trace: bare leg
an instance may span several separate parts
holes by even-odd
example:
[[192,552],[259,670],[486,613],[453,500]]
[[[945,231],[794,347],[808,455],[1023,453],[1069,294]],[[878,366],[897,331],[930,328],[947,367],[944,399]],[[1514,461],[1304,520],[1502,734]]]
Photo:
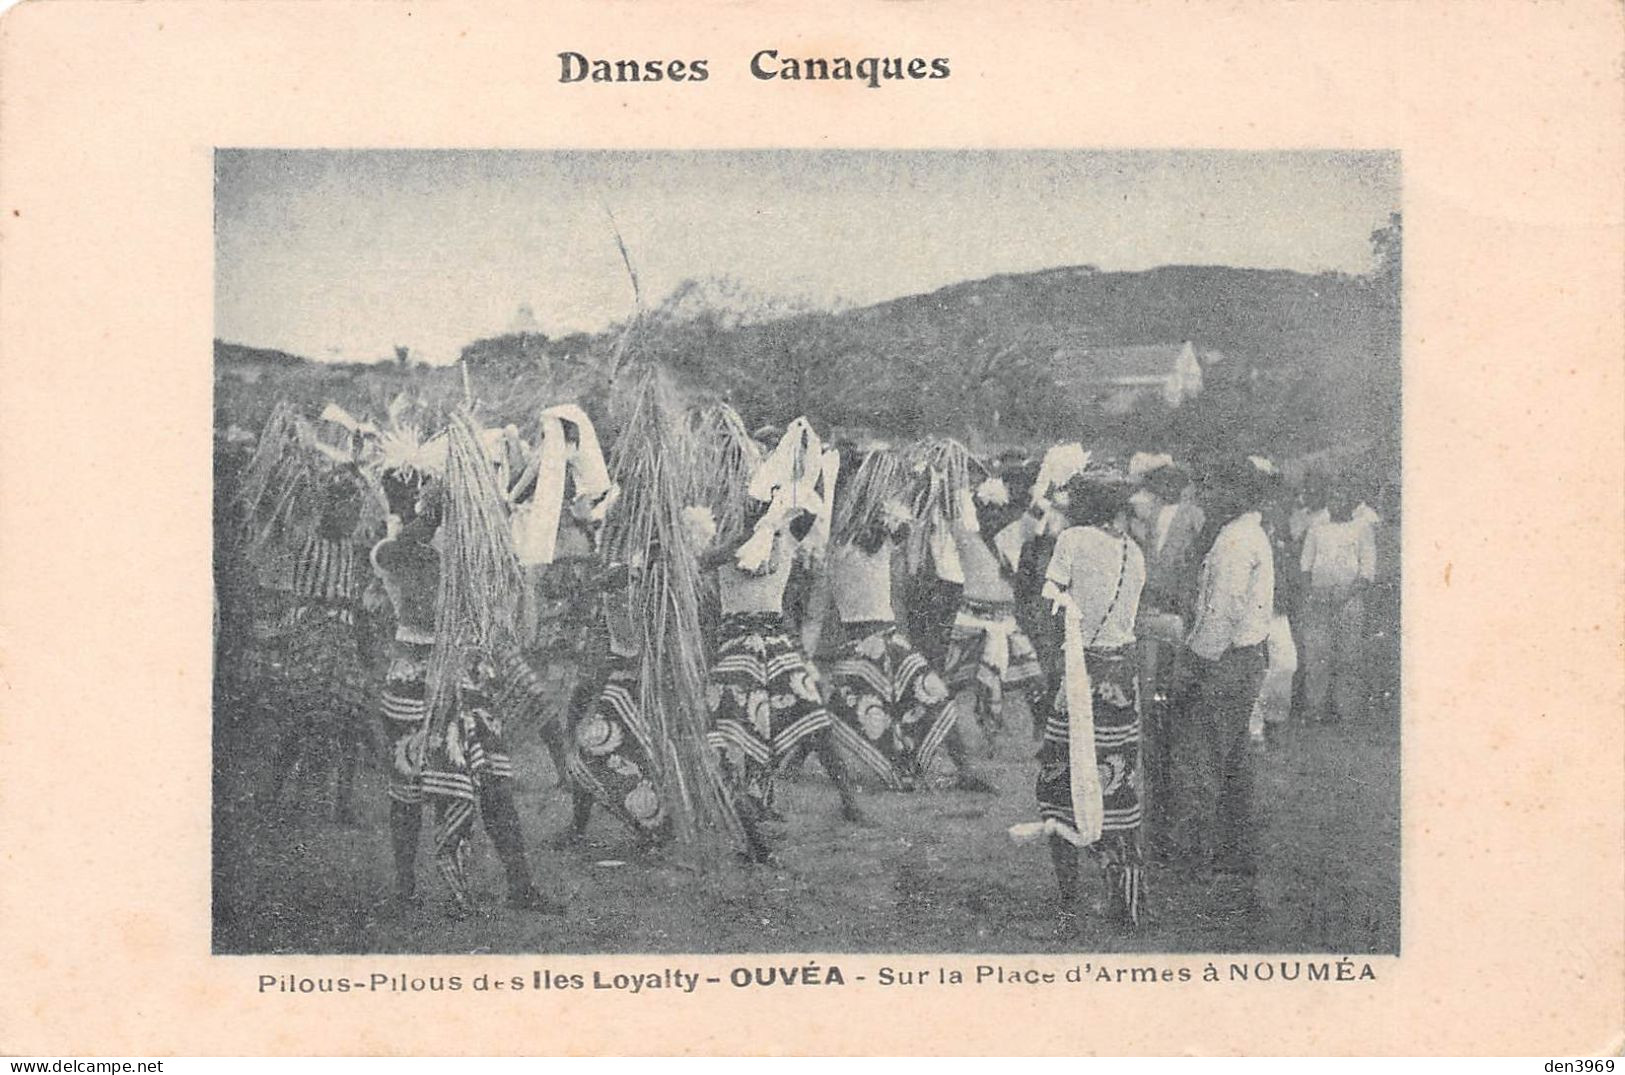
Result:
[[572,817],[567,838],[572,841],[578,841],[585,838],[594,802],[592,794],[578,788],[572,790]]
[[993,794],[997,789],[976,772],[969,748],[965,742],[957,721],[944,740],[944,748],[956,769],[955,788],[974,793]]
[[337,824],[348,825],[354,824],[356,820],[353,807],[354,785],[360,758],[361,739],[366,733],[366,724],[356,717],[343,722],[339,730],[336,754],[337,758],[333,814],[333,819]]
[[273,758],[264,796],[267,806],[274,806],[281,797],[284,786],[303,753],[307,738],[312,728],[313,721],[308,710],[301,705],[295,704],[289,726],[282,734],[277,751]]
[[390,800],[390,825],[395,874],[395,898],[404,905],[416,902],[415,874],[415,863],[422,825],[422,808],[420,804],[409,804]]
[[496,780],[485,784],[480,791],[481,814],[487,831],[503,864],[506,875],[509,905],[518,908],[552,914],[562,914],[565,908],[543,896],[531,879],[519,818],[511,787],[507,780]]
[[852,823],[862,825],[870,823],[868,817],[860,808],[843,758],[832,734],[826,730],[813,738],[813,748],[826,772],[834,783],[842,805],[842,817]]
[[1078,848],[1058,836],[1050,836],[1048,843],[1060,894],[1059,925],[1062,930],[1068,932],[1076,928],[1077,919],[1076,906],[1079,894],[1080,863]]

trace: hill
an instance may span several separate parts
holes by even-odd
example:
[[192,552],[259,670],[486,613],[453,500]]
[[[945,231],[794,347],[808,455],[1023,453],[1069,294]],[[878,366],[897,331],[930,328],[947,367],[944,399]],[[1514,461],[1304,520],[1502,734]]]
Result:
[[[1375,441],[1397,457],[1400,380],[1397,298],[1392,288],[1359,276],[1176,265],[1142,272],[1102,272],[1083,266],[987,277],[864,307],[827,312],[763,305],[759,315],[695,300],[694,284],[678,289],[680,300],[650,311],[635,338],[635,354],[665,362],[697,389],[727,398],[753,423],[807,414],[822,427],[857,427],[901,437],[943,431],[987,446],[1077,437],[1188,449],[1221,445],[1278,454],[1297,454],[1355,441]],[[466,350],[481,408],[508,421],[520,418],[567,379],[575,394],[593,397],[619,331],[558,341],[523,332],[476,341]],[[249,381],[224,394],[264,396],[269,383],[295,398],[323,396],[362,403],[407,388],[450,398],[460,393],[460,378],[452,369],[388,364],[361,368],[332,367],[279,352],[216,342],[217,382]],[[1076,371],[1060,368],[1073,355],[1185,342],[1223,361],[1206,366],[1202,393],[1175,409],[1152,402],[1129,413],[1107,413],[1076,387]]]
[[[1221,436],[1250,448],[1302,451],[1398,430],[1399,386],[1397,303],[1364,278],[1204,266],[1176,266],[1142,272],[1102,273],[1086,266],[995,276],[861,308],[720,328],[701,316],[657,326],[653,348],[735,401],[748,416],[806,413],[829,424],[870,426],[909,435],[939,430],[990,442],[1088,433],[1130,440],[1163,440],[1182,446]],[[1226,358],[1209,372],[1208,390],[1178,411],[1148,407],[1130,416],[1094,412],[1088,400],[1063,390],[1056,355],[1081,349],[1188,342]]]

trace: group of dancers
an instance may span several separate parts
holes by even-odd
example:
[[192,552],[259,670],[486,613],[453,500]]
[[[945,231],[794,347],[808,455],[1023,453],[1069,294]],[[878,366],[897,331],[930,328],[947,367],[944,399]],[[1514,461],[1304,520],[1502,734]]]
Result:
[[[417,869],[425,806],[432,808],[432,855],[456,917],[475,911],[468,862],[476,816],[503,862],[510,906],[552,914],[563,909],[534,884],[513,791],[512,727],[538,732],[573,799],[569,838],[583,836],[595,807],[613,816],[650,849],[683,837],[677,821],[697,782],[711,781],[744,861],[771,863],[783,804],[774,794],[779,775],[815,757],[837,792],[844,820],[867,825],[852,767],[901,793],[926,786],[945,755],[954,789],[975,795],[993,791],[977,763],[1006,728],[1007,696],[1024,697],[1036,746],[1035,818],[1010,830],[1012,838],[1047,842],[1060,891],[1063,927],[1075,925],[1084,854],[1101,864],[1111,917],[1132,929],[1143,917],[1146,801],[1166,790],[1165,743],[1142,744],[1142,729],[1166,699],[1167,649],[1184,638],[1203,523],[1187,478],[1169,459],[1120,465],[1071,442],[1033,458],[978,459],[955,441],[935,437],[909,446],[826,444],[806,418],[746,435],[740,421],[679,423],[688,437],[728,436],[730,444],[672,453],[661,465],[727,471],[689,474],[676,486],[693,495],[664,530],[618,517],[649,510],[654,468],[604,457],[593,422],[579,405],[547,408],[533,430],[480,430],[464,417],[427,442],[403,426],[382,430],[329,406],[325,426],[278,408],[238,482],[236,566],[249,583],[250,631],[236,641],[250,694],[281,717],[281,740],[259,795],[276,803],[296,767],[336,743],[335,817],[353,821],[352,781],[373,721],[382,727],[396,906],[420,903]],[[683,645],[704,655],[704,765],[686,765],[669,723],[648,711],[653,693],[674,689],[653,660]],[[653,578],[699,580],[700,618],[688,624],[651,598]],[[1256,466],[1214,472],[1238,514],[1262,493]]]

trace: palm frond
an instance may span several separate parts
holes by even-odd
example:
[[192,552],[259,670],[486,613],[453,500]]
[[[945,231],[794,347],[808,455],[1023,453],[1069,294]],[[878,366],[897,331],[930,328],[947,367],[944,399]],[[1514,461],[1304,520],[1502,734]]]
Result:
[[431,736],[443,732],[449,714],[468,649],[488,645],[504,633],[512,631],[523,576],[513,545],[503,497],[482,443],[481,432],[469,410],[456,411],[445,434],[446,456],[442,493],[441,566],[436,618],[435,645],[430,664],[429,685]]
[[746,530],[747,490],[752,476],[762,461],[762,451],[736,410],[725,402],[716,401],[696,409],[688,417],[689,470],[695,480],[692,502],[710,509],[717,526],[719,539],[725,542],[741,538]]
[[611,472],[624,492],[606,530],[605,550],[611,559],[640,566],[634,599],[642,632],[640,707],[664,756],[659,760],[661,784],[674,813],[679,838],[714,852],[723,840],[737,840],[743,829],[725,793],[706,736],[710,726],[707,693],[709,658],[700,612],[705,580],[683,516],[701,482],[691,467],[698,456],[691,427],[665,374],[656,366],[641,367],[627,401],[627,418],[611,456]]
[[258,557],[275,534],[296,528],[312,510],[319,465],[307,442],[306,423],[286,400],[277,401],[264,427],[237,489],[234,506],[237,512],[243,551],[250,560]]
[[876,448],[866,454],[854,475],[840,486],[831,531],[832,545],[846,544],[881,520],[888,504],[900,501],[906,504],[910,485],[910,475],[907,463],[900,454],[888,448]]
[[939,517],[962,523],[963,508],[978,481],[988,472],[961,442],[947,437],[930,437],[914,443],[905,450],[904,457],[915,480],[913,508],[916,519]]

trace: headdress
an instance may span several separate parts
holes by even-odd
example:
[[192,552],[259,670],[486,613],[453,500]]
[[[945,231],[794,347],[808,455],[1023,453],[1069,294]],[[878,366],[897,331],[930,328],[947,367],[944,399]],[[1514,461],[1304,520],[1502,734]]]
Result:
[[[553,563],[567,475],[573,481],[577,500],[587,506],[583,521],[600,523],[618,498],[618,489],[611,481],[593,424],[580,406],[565,404],[546,408],[539,416],[541,433],[533,466],[536,475],[534,494],[522,511],[514,512],[513,538],[521,563],[529,567]],[[566,424],[577,432],[573,446],[565,435]]]
[[832,449],[826,449],[806,417],[799,417],[789,424],[775,449],[756,467],[746,491],[753,500],[767,503],[768,507],[738,551],[736,561],[741,569],[750,572],[759,571],[771,557],[776,533],[799,511],[811,512],[816,521],[806,543],[815,550],[827,542],[830,526],[830,502],[839,471],[839,453]]

